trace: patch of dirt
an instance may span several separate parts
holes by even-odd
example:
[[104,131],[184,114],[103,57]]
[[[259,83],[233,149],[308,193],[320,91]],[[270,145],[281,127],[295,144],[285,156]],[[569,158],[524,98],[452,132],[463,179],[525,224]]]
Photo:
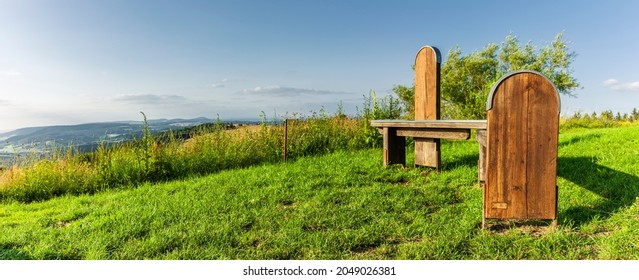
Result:
[[72,223],[68,222],[59,221],[55,223],[55,226],[58,227],[62,228],[67,227]]
[[486,230],[494,234],[499,234],[504,235],[513,232],[522,234],[526,234],[530,235],[534,237],[539,237],[547,233],[553,232],[555,229],[550,221],[530,221],[508,220],[487,220],[485,230]]

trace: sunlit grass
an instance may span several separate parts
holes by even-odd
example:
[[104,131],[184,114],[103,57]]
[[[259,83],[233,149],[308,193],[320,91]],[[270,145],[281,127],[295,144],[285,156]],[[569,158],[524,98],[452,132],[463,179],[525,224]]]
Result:
[[[23,162],[0,172],[0,200],[12,199],[20,201],[39,201],[66,194],[94,193],[105,189],[118,188],[126,188],[149,182],[158,182],[204,175],[229,169],[247,167],[259,164],[279,162],[283,160],[283,127],[279,125],[265,125],[231,130],[215,129],[199,132],[184,142],[172,138],[167,141],[160,141],[147,134],[138,141],[111,147],[101,146],[95,153],[80,155],[69,151],[59,150],[48,155],[45,159]],[[301,157],[328,153],[340,150],[355,150],[371,146],[371,141],[367,142],[363,132],[368,128],[366,119],[323,115],[290,122],[288,134],[288,159],[294,160]]]
[[[79,154],[70,149],[60,149],[44,158],[34,155],[0,173],[0,259],[639,259],[639,129],[633,119],[616,123],[578,119],[562,121],[558,157],[559,228],[553,229],[544,224],[525,224],[506,222],[489,230],[481,230],[482,191],[477,182],[477,143],[473,141],[443,141],[441,173],[425,168],[384,168],[381,163],[380,135],[368,124],[371,118],[394,118],[393,114],[372,106],[366,107],[362,116],[349,118],[339,113],[332,115],[321,113],[291,121],[288,125],[288,162],[283,163],[283,130],[281,125],[268,123],[243,129],[227,130],[214,127],[193,133],[187,141],[171,138],[159,139],[149,134],[134,142],[112,147],[101,146],[94,154]],[[406,160],[411,163],[413,155],[409,153]]]
[[477,143],[473,141],[443,141],[442,171],[438,173],[426,168],[384,168],[381,164],[381,150],[341,151],[318,157],[304,157],[292,162],[267,164],[163,183],[144,183],[135,188],[105,190],[92,195],[65,195],[42,202],[24,203],[15,201],[0,203],[0,258],[11,259],[635,259],[639,258],[639,142],[639,127],[625,127],[561,133],[558,166],[559,206],[559,225],[555,230],[544,223],[521,224],[509,223],[486,230],[481,229],[482,190],[477,183]]

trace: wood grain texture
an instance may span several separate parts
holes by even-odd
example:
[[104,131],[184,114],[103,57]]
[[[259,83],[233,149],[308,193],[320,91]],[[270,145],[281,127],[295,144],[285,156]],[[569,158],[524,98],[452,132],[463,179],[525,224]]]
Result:
[[371,126],[376,127],[414,128],[449,128],[472,129],[487,129],[487,120],[417,120],[413,121],[399,120],[371,120]]
[[470,138],[470,129],[431,129],[427,130],[411,129],[398,129],[396,133],[400,136],[404,136],[418,138],[444,139],[462,140],[466,140]]
[[431,120],[440,119],[440,64],[438,61],[438,51],[432,47],[423,47],[418,53],[415,60],[415,120]]
[[557,93],[552,83],[543,76],[532,72],[521,72],[510,75],[493,88],[491,108],[488,112],[486,164],[486,186],[484,190],[484,218],[521,219],[556,219],[556,170],[559,106]]
[[529,100],[528,113],[528,130],[527,173],[528,186],[527,191],[527,201],[528,219],[556,219],[556,204],[557,198],[556,179],[558,144],[559,104],[554,92],[554,87],[540,76],[531,76],[529,82],[530,88],[526,88]]
[[478,180],[480,184],[484,183],[485,182],[486,172],[486,149],[487,141],[486,137],[487,137],[485,128],[480,130],[477,130],[476,135],[476,139],[478,143],[479,148],[478,171]]
[[414,156],[414,166],[423,166],[432,167],[439,170],[441,165],[441,143],[440,139],[430,138],[414,138],[415,145]]
[[[428,46],[421,49],[418,53],[415,60],[415,94],[414,98],[415,106],[415,120],[435,120],[440,119],[440,64],[438,60],[438,49]],[[427,166],[439,169],[441,160],[439,139],[415,139],[415,165]]]
[[[496,91],[493,102],[493,109],[488,112],[487,158],[488,164],[486,177],[487,187],[485,191],[487,192],[488,218],[499,218],[518,217],[525,218],[526,214],[526,164],[525,160],[526,138],[526,115],[527,97],[518,90],[520,77],[516,76],[504,81]],[[493,207],[504,203],[507,207]]]
[[[470,129],[450,128],[449,129],[443,128],[395,128],[398,136],[410,137],[421,138],[442,139],[465,140],[470,139]],[[383,134],[383,128],[378,128],[379,133]]]
[[385,166],[393,164],[398,164],[405,165],[406,157],[405,146],[406,144],[405,137],[401,137],[397,135],[395,128],[384,127],[383,130],[383,163]]

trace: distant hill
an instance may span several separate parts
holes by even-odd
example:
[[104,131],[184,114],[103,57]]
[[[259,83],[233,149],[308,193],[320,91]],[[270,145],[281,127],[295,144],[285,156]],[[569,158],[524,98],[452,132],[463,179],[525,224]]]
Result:
[[[5,165],[18,154],[43,153],[54,146],[64,148],[72,146],[83,152],[93,151],[100,143],[109,144],[114,144],[141,138],[143,129],[143,121],[123,121],[119,122],[112,122],[92,123],[73,125],[63,125],[36,127],[22,128],[8,132],[0,133],[0,166]],[[215,123],[215,120],[204,118],[195,118],[193,119],[162,119],[148,120],[149,128],[155,134],[171,130],[188,133],[189,128]],[[223,123],[255,123],[257,120],[224,120]]]

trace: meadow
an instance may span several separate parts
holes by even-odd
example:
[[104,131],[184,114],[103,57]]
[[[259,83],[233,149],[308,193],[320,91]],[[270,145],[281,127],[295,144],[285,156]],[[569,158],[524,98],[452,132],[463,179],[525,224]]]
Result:
[[[149,182],[163,182],[172,180],[204,175],[226,170],[283,161],[283,127],[272,122],[264,121],[262,125],[228,129],[222,123],[192,132],[187,140],[178,139],[171,133],[164,133],[160,137],[151,135],[145,127],[143,138],[120,145],[112,146],[100,145],[96,152],[84,154],[75,151],[73,147],[55,149],[43,158],[39,154],[14,160],[18,163],[0,173],[0,200],[15,200],[23,202],[40,201],[67,194],[90,194],[109,189],[128,188]],[[329,116],[325,114],[289,122],[287,150],[287,158],[294,159],[306,156],[317,155],[339,150],[356,150],[371,146],[380,136],[372,135],[370,140],[365,136],[370,129],[364,119],[354,119],[343,116]]]
[[340,114],[319,114],[293,124],[290,131],[290,161],[281,162],[281,127],[267,124],[251,130],[216,130],[199,133],[185,142],[174,140],[160,141],[148,135],[132,145],[100,150],[90,155],[76,155],[71,151],[62,151],[53,157],[5,170],[0,183],[0,259],[639,259],[639,127],[632,122],[579,122],[562,119],[558,157],[559,225],[556,229],[543,222],[492,221],[487,229],[481,229],[482,190],[477,181],[477,145],[476,141],[443,141],[441,173],[425,168],[382,167],[378,134],[367,126],[367,118],[348,118]]

